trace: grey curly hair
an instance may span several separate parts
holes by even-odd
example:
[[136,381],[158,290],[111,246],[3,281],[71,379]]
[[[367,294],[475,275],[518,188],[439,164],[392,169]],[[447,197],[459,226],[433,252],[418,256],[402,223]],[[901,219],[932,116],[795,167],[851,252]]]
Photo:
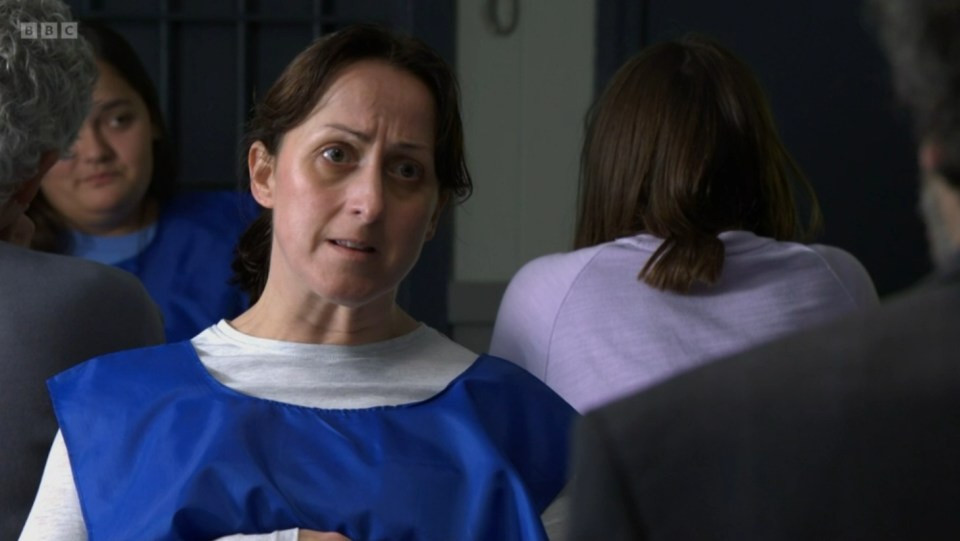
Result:
[[64,154],[72,144],[90,107],[92,91],[97,72],[92,51],[84,39],[28,39],[21,36],[21,23],[55,22],[59,25],[72,20],[68,7],[59,0],[1,0],[0,5],[0,205],[4,204],[22,183],[36,174],[41,155],[52,150]]
[[870,0],[866,5],[868,19],[875,25],[882,46],[890,63],[894,83],[898,96],[907,106],[912,117],[917,138],[935,140],[943,145],[946,152],[941,170],[956,187],[960,188],[960,0]]

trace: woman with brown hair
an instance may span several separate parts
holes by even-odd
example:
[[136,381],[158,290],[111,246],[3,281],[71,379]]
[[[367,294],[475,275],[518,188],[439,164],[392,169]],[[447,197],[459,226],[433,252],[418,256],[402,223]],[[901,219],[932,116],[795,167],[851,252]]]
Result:
[[237,240],[253,216],[251,199],[233,190],[190,191],[179,186],[174,148],[155,87],[132,46],[118,32],[98,22],[80,22],[78,33],[94,50],[98,72],[92,106],[68,155],[57,161],[42,180],[40,192],[28,211],[37,228],[31,247],[38,250],[75,256],[123,269],[139,278],[163,314],[166,339],[171,342],[189,339],[221,318],[233,318],[249,306],[248,298],[231,280],[230,264]]
[[[818,228],[820,217],[815,195],[780,140],[761,87],[749,68],[729,51],[704,37],[692,36],[646,48],[620,68],[588,116],[587,133],[581,159],[580,208],[574,252],[544,256],[525,265],[512,280],[501,303],[490,352],[519,363],[583,411],[711,359],[878,302],[867,271],[848,253],[829,246],[800,244]],[[795,204],[794,184],[809,196],[810,216],[804,225]]]
[[235,534],[263,534],[262,539],[318,539],[315,532],[336,532],[352,539],[495,540],[542,541],[547,537],[540,517],[565,483],[568,429],[576,413],[548,387],[512,363],[471,352],[411,317],[396,304],[397,289],[434,233],[446,202],[468,196],[473,186],[465,164],[458,87],[452,71],[439,55],[420,41],[374,26],[360,25],[328,35],[299,54],[258,104],[248,129],[245,157],[253,196],[265,210],[241,239],[235,269],[255,303],[239,317],[214,324],[189,341],[96,358],[49,381],[60,430],[22,540],[70,539],[209,540]]

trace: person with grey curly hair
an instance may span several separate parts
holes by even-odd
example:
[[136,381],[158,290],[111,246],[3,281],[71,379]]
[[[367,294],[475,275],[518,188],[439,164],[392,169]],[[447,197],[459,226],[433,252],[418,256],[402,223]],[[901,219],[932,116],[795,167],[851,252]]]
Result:
[[[960,431],[957,424],[960,413],[960,275],[960,0],[869,0],[867,11],[889,60],[896,90],[911,117],[918,147],[922,209],[936,269],[934,274],[912,289],[886,300],[879,308],[724,359],[586,414],[576,433],[571,539],[960,539]],[[882,225],[873,234],[885,235]]]
[[0,3],[0,23],[4,27],[0,48],[0,156],[0,230],[21,240],[29,229],[23,218],[23,211],[31,199],[43,174],[71,145],[90,106],[92,86],[97,74],[90,49],[85,42],[74,39],[30,39],[20,36],[23,25],[38,25],[42,22],[59,24],[70,22],[68,10],[57,0],[39,0],[34,2],[7,1]]
[[71,145],[89,108],[96,69],[90,48],[83,40],[64,38],[31,39],[21,34],[22,25],[70,23],[70,12],[60,0],[1,0],[0,5],[0,351],[4,351],[0,366],[0,488],[0,539],[14,539],[21,530],[40,481],[46,454],[58,427],[44,385],[46,379],[92,356],[164,341],[160,314],[137,279],[121,271],[87,261],[27,250],[33,228],[24,212],[34,197],[44,174]]
[[950,264],[960,250],[960,40],[955,35],[960,27],[960,0],[872,0],[868,5],[868,12],[877,28],[881,43],[890,60],[894,83],[898,96],[910,111],[919,148],[918,159],[921,171],[920,209],[925,221],[932,258],[939,267]]

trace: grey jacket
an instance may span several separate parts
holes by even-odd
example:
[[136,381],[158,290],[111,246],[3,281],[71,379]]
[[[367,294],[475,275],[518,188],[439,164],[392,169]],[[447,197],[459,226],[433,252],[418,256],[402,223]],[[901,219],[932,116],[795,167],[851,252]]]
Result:
[[155,305],[137,279],[124,271],[71,257],[41,253],[0,242],[0,539],[17,539],[30,509],[57,426],[45,385],[46,379],[86,359],[109,352],[164,342],[162,319]]

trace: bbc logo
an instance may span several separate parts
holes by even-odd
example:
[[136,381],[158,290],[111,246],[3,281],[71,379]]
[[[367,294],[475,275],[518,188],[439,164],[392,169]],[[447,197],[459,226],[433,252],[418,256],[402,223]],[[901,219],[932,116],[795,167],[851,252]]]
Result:
[[78,35],[78,29],[77,22],[32,22],[28,23],[20,23],[20,33],[22,39],[77,39]]

